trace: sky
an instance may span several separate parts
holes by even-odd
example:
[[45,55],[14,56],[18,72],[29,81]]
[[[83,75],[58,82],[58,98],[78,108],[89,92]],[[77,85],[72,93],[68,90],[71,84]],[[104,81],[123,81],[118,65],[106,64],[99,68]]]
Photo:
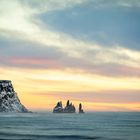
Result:
[[22,103],[31,110],[47,111],[47,110],[51,111],[55,105],[57,101],[62,100],[64,105],[68,99],[72,101],[78,109],[79,102],[83,104],[84,110],[89,111],[140,111],[140,0],[58,0],[0,0],[0,79],[11,80],[18,95]]

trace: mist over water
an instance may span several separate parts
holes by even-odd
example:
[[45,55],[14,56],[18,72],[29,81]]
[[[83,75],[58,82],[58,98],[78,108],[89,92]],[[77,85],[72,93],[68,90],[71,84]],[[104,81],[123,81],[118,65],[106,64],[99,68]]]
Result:
[[64,114],[42,113],[15,113],[17,114],[11,113],[0,113],[0,139],[7,140],[11,139],[12,140],[89,140],[87,139],[96,140],[139,140],[140,138],[140,112],[114,112],[116,113],[110,112],[94,112],[96,113],[76,114]]

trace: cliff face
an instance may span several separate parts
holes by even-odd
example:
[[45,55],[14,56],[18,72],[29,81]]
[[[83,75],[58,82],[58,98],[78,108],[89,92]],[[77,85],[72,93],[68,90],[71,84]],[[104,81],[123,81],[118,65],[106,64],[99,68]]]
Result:
[[7,80],[0,80],[0,112],[28,112],[28,111],[21,103],[18,97],[16,92],[15,92],[13,87],[11,81]]

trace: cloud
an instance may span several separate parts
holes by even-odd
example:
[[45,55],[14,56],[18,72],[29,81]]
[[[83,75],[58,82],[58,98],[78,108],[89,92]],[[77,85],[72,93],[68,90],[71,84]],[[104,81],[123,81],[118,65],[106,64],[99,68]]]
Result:
[[126,7],[131,7],[129,8],[134,7],[140,7],[140,1],[138,0],[118,0],[118,5],[120,5]]
[[140,22],[139,18],[140,12],[139,8],[128,8],[119,6],[113,7],[109,5],[108,7],[104,7],[97,9],[92,6],[92,4],[86,5],[86,4],[80,6],[62,10],[57,12],[55,11],[42,14],[39,17],[46,25],[59,32],[62,32],[70,34],[74,38],[78,38],[82,40],[88,40],[98,44],[102,46],[109,47],[114,47],[116,44],[124,47],[136,50],[140,49],[139,45],[140,43],[139,39],[140,37],[140,31],[138,27],[139,27]]
[[[0,54],[0,64],[3,65],[7,66],[23,68],[29,69],[57,69],[61,70],[64,69],[68,69],[68,68],[73,70],[86,72],[95,74],[111,76],[130,76],[128,77],[136,76],[140,77],[140,68],[136,66],[135,62],[133,65],[135,66],[130,66],[122,63],[120,62],[116,62],[116,64],[112,63],[115,61],[109,62],[108,63],[107,59],[101,60],[102,57],[99,56],[101,56],[100,52],[96,52],[92,50],[86,52],[81,50],[81,55],[82,53],[83,58],[76,58],[68,55],[57,48],[41,46],[41,45],[33,43],[27,41],[15,40],[8,40],[4,38],[2,39],[1,37],[0,42],[1,42],[0,49],[1,49]],[[124,56],[123,51],[120,51],[121,53],[119,60],[121,58],[123,63],[123,59],[127,59],[131,56],[134,62],[136,58],[140,56],[138,55],[137,57],[137,52],[133,58],[133,55],[132,57],[130,52],[128,52],[129,57]],[[130,63],[130,60],[127,61]],[[113,60],[113,55],[112,58]],[[88,59],[90,58],[91,60]],[[94,60],[93,62],[91,61]]]
[[[54,104],[61,95],[63,99],[71,98],[79,103],[79,100],[86,101],[86,106],[93,110],[93,108],[104,110],[111,109],[121,110],[124,106],[125,111],[130,109],[135,110],[139,109],[140,67],[140,56],[139,45],[137,48],[135,44],[139,44],[139,20],[137,19],[139,16],[139,1],[121,0],[116,1],[106,0],[93,1],[85,0],[61,0],[57,1],[51,0],[42,0],[41,2],[38,0],[12,0],[1,0],[0,4],[0,77],[3,79],[11,79],[23,97],[24,101],[29,98],[31,99],[27,104],[36,107],[47,108],[50,99],[52,108],[52,98]],[[60,22],[61,26],[69,29],[67,31],[53,27]],[[88,39],[92,32],[95,32],[92,38]],[[37,96],[31,95],[35,89]],[[80,35],[71,34],[70,30]],[[44,99],[44,95],[48,92],[49,99],[47,95]],[[51,21],[51,16],[56,20]],[[126,43],[120,42],[125,39]],[[120,33],[118,29],[124,30]],[[83,32],[86,37],[81,36]],[[66,24],[67,20],[71,24]],[[103,37],[103,42],[99,37]],[[116,9],[112,12],[110,9]],[[103,12],[98,13],[101,9]],[[107,8],[108,10],[104,15]],[[110,43],[106,43],[107,40]],[[121,22],[118,21],[119,18]]]
[[[102,45],[97,44],[93,41],[87,41],[72,37],[71,35],[54,30],[48,26],[39,19],[37,15],[40,14],[40,6],[44,6],[44,5],[52,10],[57,10],[54,5],[55,1],[44,1],[38,5],[38,1],[33,2],[29,3],[26,1],[21,2],[16,0],[14,2],[3,0],[0,5],[0,35],[4,37],[8,40],[19,40],[20,44],[12,43],[12,46],[7,48],[8,47],[1,46],[1,54],[4,59],[0,62],[3,64],[12,65],[22,67],[29,67],[30,63],[32,67],[43,67],[43,65],[54,67],[56,63],[60,64],[60,67],[69,68],[79,68],[83,70],[86,70],[90,72],[97,72],[97,73],[109,75],[110,65],[115,67],[110,73],[118,75],[121,73],[122,76],[124,72],[129,74],[136,75],[132,73],[137,69],[138,71],[140,67],[140,52],[128,49],[123,47],[116,44],[112,47],[106,47]],[[67,7],[72,7],[76,5],[82,4],[87,1],[80,0],[75,2],[71,0],[67,2],[63,1],[56,2],[58,6],[59,10],[69,8]],[[8,52],[10,57],[5,57]],[[119,68],[123,66],[123,70]],[[40,59],[40,65],[38,62]],[[44,12],[49,12],[49,10]],[[11,59],[14,55],[15,57]],[[139,72],[136,73],[139,75]],[[127,71],[127,67],[129,70]],[[7,46],[7,44],[4,45]]]
[[140,1],[138,0],[116,0],[118,1],[114,0],[105,0],[107,1],[101,0],[95,0],[91,1],[88,1],[90,5],[92,5],[94,7],[99,8],[110,7],[114,7],[119,6],[131,8],[134,7],[140,7]]
[[56,91],[58,92],[53,91],[55,92],[45,93],[35,93],[35,95],[44,96],[52,96],[56,98],[60,98],[60,97],[64,100],[70,99],[75,100],[79,100],[83,101],[94,102],[99,103],[97,102],[112,103],[139,103],[140,101],[140,93],[139,95],[140,91],[138,90],[105,90],[97,92],[94,91],[88,92],[62,92]]
[[2,0],[0,3],[0,18],[1,16],[0,21],[0,32],[7,31],[16,32],[25,33],[23,34],[28,33],[26,34],[30,33],[35,32],[37,27],[36,26],[36,25],[31,22],[31,16],[34,12],[34,10],[29,9],[31,8],[26,7],[20,3],[18,2],[20,1],[14,0],[15,1]]
[[44,0],[40,1],[36,0],[32,0],[28,1],[29,0],[25,0],[21,1],[27,6],[37,9],[39,10],[36,10],[40,13],[43,13],[47,11],[51,11],[62,10],[64,9],[73,7],[78,5],[83,4],[87,2],[87,0],[75,0],[77,1],[73,0],[66,0],[68,1],[64,0],[55,1],[53,0],[46,0],[48,1]]

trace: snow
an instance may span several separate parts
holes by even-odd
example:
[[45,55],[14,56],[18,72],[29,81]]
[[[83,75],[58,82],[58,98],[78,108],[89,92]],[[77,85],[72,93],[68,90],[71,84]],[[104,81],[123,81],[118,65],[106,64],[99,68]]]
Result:
[[15,92],[13,87],[11,83],[11,81],[7,80],[0,80],[0,112],[28,112],[28,111],[21,103],[18,97],[16,92]]

